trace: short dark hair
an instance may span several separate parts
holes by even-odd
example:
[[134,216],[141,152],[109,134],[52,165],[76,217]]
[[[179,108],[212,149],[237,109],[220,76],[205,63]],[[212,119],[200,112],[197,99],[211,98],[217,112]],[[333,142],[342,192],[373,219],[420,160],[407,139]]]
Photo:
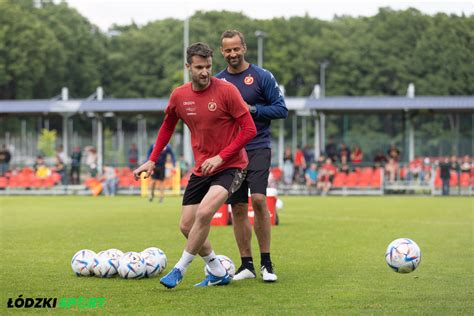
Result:
[[246,46],[246,44],[244,36],[240,31],[236,30],[227,30],[221,34],[221,45],[224,38],[232,38],[236,36],[239,36],[241,43],[245,48]]
[[199,56],[205,58],[213,57],[213,51],[207,44],[200,42],[198,42],[193,44],[188,47],[186,53],[187,53],[186,60],[188,64],[192,64],[192,57],[195,56]]

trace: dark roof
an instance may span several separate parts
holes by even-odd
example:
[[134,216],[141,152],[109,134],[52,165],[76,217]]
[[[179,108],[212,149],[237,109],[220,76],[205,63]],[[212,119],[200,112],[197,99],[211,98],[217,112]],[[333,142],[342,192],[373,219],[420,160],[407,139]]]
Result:
[[0,100],[0,113],[60,113],[93,112],[141,112],[164,111],[167,105],[168,99],[162,98],[157,99],[108,99],[100,101],[96,100],[71,100],[67,101],[49,100]]
[[372,96],[374,97],[329,97],[321,99],[317,99],[311,98],[306,101],[304,108],[325,111],[392,111],[415,110],[441,110],[445,111],[474,110],[474,96],[421,96],[413,98],[401,97],[394,96],[390,97]]
[[154,98],[152,99],[107,99],[100,101],[95,100],[87,101],[83,101],[79,108],[79,112],[110,112],[108,111],[117,112],[143,112],[164,111],[168,103],[168,98]]
[[[391,96],[387,97],[375,96],[373,97],[327,97],[323,99],[296,97],[286,97],[286,103],[289,110],[312,110],[329,112],[350,111],[393,111],[416,110],[455,111],[474,111],[474,96],[421,96],[413,98]],[[67,101],[51,100],[0,100],[0,114],[14,113],[18,114],[25,113],[49,113],[114,112],[145,112],[164,111],[168,102],[168,98],[152,98],[148,99],[106,99],[101,101],[95,100],[71,100]]]

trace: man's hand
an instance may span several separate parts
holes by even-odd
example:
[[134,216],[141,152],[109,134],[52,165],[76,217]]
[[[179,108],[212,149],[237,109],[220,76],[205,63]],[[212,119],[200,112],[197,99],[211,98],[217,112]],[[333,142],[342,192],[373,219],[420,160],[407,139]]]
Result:
[[140,178],[140,174],[143,172],[145,172],[145,178],[147,178],[153,174],[153,171],[155,167],[155,162],[149,160],[133,171],[134,176],[135,180],[139,180]]
[[210,174],[223,163],[223,159],[218,155],[215,156],[204,161],[200,167],[203,174],[204,175],[208,175]]

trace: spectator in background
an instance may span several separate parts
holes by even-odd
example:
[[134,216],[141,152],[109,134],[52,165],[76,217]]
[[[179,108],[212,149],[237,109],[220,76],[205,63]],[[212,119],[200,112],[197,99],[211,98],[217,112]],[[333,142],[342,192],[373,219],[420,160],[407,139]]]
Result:
[[[154,198],[155,192],[156,183],[158,182],[158,186],[160,194],[159,203],[162,203],[164,199],[165,179],[166,175],[166,163],[169,158],[172,164],[173,169],[175,167],[176,163],[175,157],[170,145],[168,143],[165,147],[160,154],[157,161],[155,161],[155,167],[151,176],[151,185],[149,197],[149,201],[152,202]],[[155,144],[152,144],[149,149],[147,154],[148,160],[149,160],[154,148]]]
[[33,168],[35,172],[37,172],[40,166],[46,165],[45,164],[44,159],[42,155],[38,155],[37,157],[36,155],[35,161],[33,165]]
[[391,145],[388,151],[387,152],[389,161],[391,157],[393,159],[397,162],[398,163],[400,159],[400,151],[396,146],[395,144],[391,144]]
[[450,185],[451,164],[448,157],[445,157],[443,161],[439,164],[440,172],[440,176],[442,183],[442,195],[446,196],[449,195]]
[[388,163],[385,166],[385,172],[388,178],[388,180],[390,183],[394,183],[397,177],[398,170],[399,166],[397,161],[392,157],[389,157]]
[[351,168],[347,160],[347,156],[343,155],[342,157],[341,155],[341,160],[340,160],[338,168],[340,172],[343,172],[347,174],[351,171]]
[[337,148],[332,137],[329,137],[328,141],[325,147],[325,155],[329,158],[334,162],[337,160]]
[[105,165],[103,169],[102,177],[103,191],[106,196],[115,196],[117,192],[118,180],[118,178],[114,167],[109,165]]
[[338,160],[341,162],[344,156],[348,164],[351,160],[350,159],[350,152],[346,145],[343,142],[342,144],[341,142],[340,147],[338,154]]
[[295,173],[294,178],[296,182],[301,184],[305,182],[305,177],[304,173],[306,168],[306,162],[304,157],[304,153],[300,146],[298,147],[295,153],[294,161]]
[[305,174],[306,184],[308,191],[308,192],[310,195],[314,188],[315,190],[317,185],[318,172],[316,163],[312,162],[310,166],[306,171]]
[[429,183],[431,178],[432,168],[431,164],[430,159],[429,157],[425,157],[423,161],[423,165],[422,170],[423,168],[423,177],[422,181],[425,183]]
[[9,150],[7,148],[5,144],[3,144],[1,149],[0,152],[0,176],[2,176],[6,174],[9,170],[9,165],[11,158],[11,154]]
[[127,158],[128,156],[128,167],[132,170],[136,169],[138,166],[138,149],[136,144],[134,143],[132,143],[129,148]]
[[318,169],[319,169],[325,164],[326,160],[326,156],[322,154],[321,154],[318,159],[316,163],[317,163]]
[[97,157],[97,152],[95,148],[91,146],[87,146],[85,149],[86,153],[86,157],[85,160],[87,167],[88,165],[90,176],[92,177],[96,177],[97,175],[97,167],[98,169],[97,163],[98,155]]
[[66,169],[65,165],[59,155],[57,155],[56,154],[55,159],[54,171],[59,174],[61,178],[60,180],[63,185],[67,184],[66,173]]
[[452,155],[450,159],[451,169],[451,173],[456,175],[456,183],[458,187],[458,191],[460,194],[460,181],[461,173],[460,164],[458,161],[457,157],[454,155]]
[[309,145],[305,145],[303,149],[304,158],[307,165],[309,165],[314,162],[315,162],[314,154],[313,151]]
[[385,156],[381,150],[379,150],[375,156],[373,160],[374,166],[374,168],[385,167],[385,165],[388,161],[386,156]]
[[65,151],[64,152],[64,147],[61,145],[59,145],[56,149],[56,155],[61,161],[65,166],[69,163],[69,159]]
[[407,174],[407,180],[411,182],[411,181],[415,181],[419,182],[424,178],[422,165],[420,160],[416,159],[411,161],[410,161]]
[[64,150],[64,146],[60,145],[56,148],[55,171],[61,175],[61,184],[65,185],[68,183],[67,174],[67,166],[69,162],[69,158]]
[[305,159],[303,149],[302,151],[301,147],[298,147],[295,153],[295,157],[294,162],[295,167],[300,168],[306,168],[306,161]]
[[34,164],[34,168],[36,177],[41,178],[39,179],[44,179],[50,176],[51,175],[51,171],[46,165],[43,157],[39,155],[40,156],[37,156]]
[[79,184],[80,182],[80,171],[82,154],[80,146],[79,146],[74,147],[74,148],[70,158],[71,163],[70,172],[70,178],[71,184]]
[[363,152],[360,147],[360,146],[356,144],[353,148],[350,155],[350,159],[351,163],[355,166],[357,166],[361,164],[363,160]]
[[323,196],[327,194],[332,186],[333,181],[335,175],[337,171],[336,167],[332,164],[332,159],[328,158],[327,157],[325,164],[321,167],[318,180],[317,187],[320,191]]
[[285,150],[284,154],[283,173],[283,177],[284,183],[288,185],[292,184],[293,180],[294,172],[294,168],[293,157],[292,152],[290,147],[286,147]]
[[466,154],[463,158],[462,162],[460,166],[460,169],[462,173],[471,173],[471,166],[470,157],[467,155]]

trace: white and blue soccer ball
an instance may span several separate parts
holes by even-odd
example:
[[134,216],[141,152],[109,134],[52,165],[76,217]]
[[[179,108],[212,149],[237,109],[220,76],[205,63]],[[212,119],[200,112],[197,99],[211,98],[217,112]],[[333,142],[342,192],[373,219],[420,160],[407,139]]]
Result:
[[139,279],[144,277],[146,272],[146,263],[140,253],[136,252],[126,252],[121,258],[119,262],[118,270],[118,274],[123,278],[128,279]]
[[[152,277],[159,274],[165,270],[168,263],[165,252],[159,248],[151,247],[146,249],[141,252],[144,257],[151,258],[148,260],[145,258],[147,265],[147,271],[148,277]],[[152,253],[150,254],[147,253]]]
[[[217,257],[218,259],[226,270],[228,274],[232,277],[234,276],[236,271],[235,266],[235,265],[232,260],[228,257],[224,255],[217,255]],[[204,272],[206,276],[209,275],[210,269],[208,265],[206,263],[206,265],[204,268]]]
[[152,250],[145,250],[141,252],[142,257],[145,259],[146,264],[146,268],[145,277],[151,278],[157,276],[163,269],[161,265],[161,261],[159,256],[157,252]]
[[114,276],[118,273],[118,268],[120,259],[123,254],[123,252],[117,249],[110,249],[103,251],[99,252],[94,260],[93,269],[94,274],[99,277],[106,278]]
[[71,265],[72,269],[77,276],[90,276],[94,274],[93,269],[94,260],[96,256],[96,254],[93,250],[83,249],[75,253],[71,261]]
[[400,238],[391,242],[388,246],[385,255],[385,259],[389,267],[396,272],[401,273],[409,273],[413,271],[417,268],[421,261],[421,251],[419,247],[413,240],[406,238]]

